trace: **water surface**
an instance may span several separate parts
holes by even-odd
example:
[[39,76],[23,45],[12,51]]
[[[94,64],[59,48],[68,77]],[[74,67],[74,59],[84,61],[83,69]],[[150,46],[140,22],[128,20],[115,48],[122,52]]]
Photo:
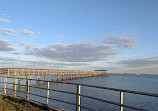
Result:
[[[126,75],[115,74],[111,74],[111,76],[109,77],[102,76],[85,78],[80,79],[68,80],[64,82],[68,82],[86,84],[99,86],[116,88],[136,91],[145,92],[158,94],[158,76],[156,75],[134,75],[130,74]],[[158,98],[150,97],[148,97],[141,95],[132,94],[124,93],[124,104],[133,106],[146,109],[152,111],[158,111]],[[102,99],[120,103],[119,102],[120,99],[119,96],[120,93],[116,91],[112,91],[95,88],[92,88],[83,86],[82,88],[81,86],[81,94],[82,94],[95,97]],[[101,102],[83,97],[81,97],[81,104],[92,109],[96,111],[118,111],[120,107],[106,103]],[[60,92],[50,91],[50,97],[54,99],[57,99],[75,103],[76,101],[76,97],[75,95],[62,93]],[[50,83],[50,88],[52,89],[56,89],[65,91],[76,92],[76,86],[74,85],[55,83]],[[75,106],[59,102],[54,100],[50,100],[49,103],[72,111],[75,111]],[[42,89],[31,88],[30,92],[38,94],[42,96],[46,96],[46,91]],[[30,99],[46,102],[46,99],[38,96],[30,95]],[[39,83],[40,87],[46,87],[46,83],[41,82]],[[17,87],[17,89],[24,91],[26,91],[26,87]],[[17,95],[25,98],[27,96],[22,93],[18,93]],[[31,85],[32,85],[36,86],[36,82],[31,81]],[[124,108],[126,109],[123,110],[127,111],[131,111],[131,109]],[[51,80],[51,76],[48,76],[47,80]],[[13,86],[8,84],[8,88],[12,88]],[[25,81],[21,81],[21,84],[25,84]],[[12,92],[8,90],[8,94],[12,94]],[[82,108],[82,111],[87,111],[87,110]],[[12,79],[8,79],[8,81],[12,81]],[[0,79],[1,82],[4,79]],[[3,92],[3,89],[0,90]]]

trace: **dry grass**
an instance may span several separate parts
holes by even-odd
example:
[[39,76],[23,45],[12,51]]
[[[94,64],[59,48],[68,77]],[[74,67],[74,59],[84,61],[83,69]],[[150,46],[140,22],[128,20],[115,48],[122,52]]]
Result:
[[0,111],[54,111],[51,109],[49,109],[45,107],[33,104],[24,100],[20,100],[16,98],[7,96],[0,95]]

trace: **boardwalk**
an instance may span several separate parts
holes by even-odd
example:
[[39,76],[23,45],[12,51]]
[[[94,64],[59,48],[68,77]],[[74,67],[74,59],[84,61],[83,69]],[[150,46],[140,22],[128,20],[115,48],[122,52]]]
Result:
[[[102,70],[97,70],[93,72],[87,71],[80,71],[66,70],[46,69],[40,69],[20,68],[0,68],[0,73],[1,77],[0,78],[3,78],[4,82],[0,81],[3,91],[3,94],[6,95],[14,96],[15,97],[19,97],[23,98],[28,101],[34,101],[35,104],[41,103],[45,106],[50,107],[53,103],[57,102],[64,103],[64,104],[76,106],[76,111],[81,111],[81,108],[92,111],[94,111],[94,109],[88,105],[83,103],[81,97],[82,97],[99,102],[107,103],[113,105],[118,106],[118,110],[123,111],[123,108],[127,108],[130,110],[147,111],[149,110],[143,109],[141,108],[143,107],[134,106],[129,104],[125,104],[123,103],[124,99],[128,99],[126,101],[130,100],[130,98],[124,98],[124,92],[127,96],[127,93],[136,95],[138,95],[134,97],[143,96],[155,97],[157,100],[158,94],[149,93],[134,91],[122,89],[119,89],[107,87],[98,86],[83,84],[74,83],[59,81],[44,80],[32,79],[31,79],[27,77],[35,76],[39,77],[43,75],[45,76],[43,77],[47,77],[47,75],[52,75],[52,77],[60,75],[60,76],[65,77],[64,79],[71,77],[74,78],[74,77],[78,78],[82,77],[97,76],[104,75],[108,76],[110,74],[109,73]],[[105,97],[107,96],[106,94],[104,98],[99,98],[99,96],[97,97],[87,93],[88,92],[82,92],[81,90],[85,91],[89,91],[81,88],[84,87],[86,88],[84,89],[89,89],[90,92],[96,90],[97,94],[100,90],[105,91],[109,90],[110,92],[113,91],[118,93],[118,94],[114,96],[119,96],[115,99],[120,99],[116,101],[109,100]],[[60,98],[55,98],[57,92],[58,94],[58,92],[62,94],[69,94],[74,96],[72,97],[76,96],[76,100],[72,102],[68,100]],[[64,87],[58,87],[55,89],[54,87],[50,87],[51,85],[55,85],[58,84],[74,86],[74,92],[71,91],[73,90],[67,89],[69,90],[65,90],[61,89]],[[40,81],[45,83],[45,87],[41,87],[39,84],[35,85],[33,81],[37,83],[41,82]],[[17,80],[26,80],[26,85],[24,84],[17,83]],[[38,99],[30,98],[34,96],[46,99],[43,101],[42,99]],[[26,76],[26,78],[19,78],[15,76]],[[20,93],[24,94],[24,96],[20,95],[17,94]],[[39,92],[41,89],[44,93]],[[22,91],[19,87],[22,86]],[[12,88],[8,87],[12,85]],[[37,90],[35,92],[34,88],[35,89]]]
[[101,75],[104,76],[108,76],[111,74],[109,73],[105,71],[105,72],[89,71],[81,71],[69,70],[65,70],[49,69],[41,69],[25,68],[0,68],[0,76],[4,77],[15,76],[13,77],[20,76],[18,77],[23,76],[30,77],[31,79],[31,76],[36,76],[37,78],[37,80],[41,78],[45,78],[43,79],[47,80],[47,75],[52,75],[52,79],[53,81],[55,77],[57,81],[58,79],[59,81],[59,76],[61,76],[62,80],[65,79],[81,78],[86,77],[101,76]]

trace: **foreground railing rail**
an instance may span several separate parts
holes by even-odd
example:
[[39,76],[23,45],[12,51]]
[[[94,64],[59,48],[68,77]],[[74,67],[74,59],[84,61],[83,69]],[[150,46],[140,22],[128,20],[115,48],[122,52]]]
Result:
[[[128,108],[140,111],[148,111],[148,110],[131,106],[123,104],[123,94],[126,93],[130,93],[140,95],[150,96],[154,97],[158,97],[158,94],[147,93],[135,91],[126,90],[113,88],[104,87],[89,85],[73,83],[58,81],[60,82],[54,81],[53,82],[53,83],[70,84],[75,85],[76,87],[76,93],[65,91],[60,90],[50,89],[50,82],[52,82],[53,81],[38,80],[34,79],[22,78],[8,77],[4,77],[4,81],[5,82],[0,82],[1,84],[3,83],[4,95],[7,95],[7,90],[12,90],[14,92],[13,96],[17,97],[16,92],[20,92],[26,94],[26,100],[30,100],[29,96],[32,95],[44,98],[46,98],[46,102],[45,105],[49,106],[49,100],[54,100],[60,102],[67,103],[65,104],[75,105],[76,107],[76,111],[80,111],[82,109],[80,108],[85,108],[85,109],[93,111],[93,109],[91,109],[83,105],[81,105],[81,97],[85,97],[91,99],[103,102],[111,104],[116,105],[120,107],[120,111],[123,111],[123,108]],[[111,101],[106,100],[94,97],[81,94],[81,88],[82,86],[96,88],[109,90],[116,91],[120,92],[120,103],[118,103]],[[74,103],[62,100],[55,99],[50,97],[50,91],[54,91],[64,93],[75,95],[76,95],[76,103]],[[46,96],[42,96],[37,94],[31,93],[30,92],[30,87],[35,88],[46,90]],[[47,88],[44,88],[30,85],[31,80],[32,81],[42,81],[46,83],[47,83]],[[27,90],[25,91],[20,91],[16,89],[16,85],[23,86],[25,86]],[[17,79],[25,79],[26,81],[26,85],[18,84],[17,83]],[[7,82],[7,78],[13,78],[13,83],[9,82]],[[7,88],[7,84],[13,84],[13,89],[11,88]]]

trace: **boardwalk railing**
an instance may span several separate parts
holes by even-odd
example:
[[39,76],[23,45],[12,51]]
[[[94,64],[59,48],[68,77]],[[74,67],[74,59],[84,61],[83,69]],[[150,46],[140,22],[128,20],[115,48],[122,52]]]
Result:
[[[54,89],[50,89],[50,82],[52,82],[52,81],[38,80],[39,81],[43,81],[43,82],[47,83],[47,88],[43,88],[31,85],[30,82],[31,81],[38,81],[35,79],[21,78],[8,77],[4,77],[4,82],[0,82],[0,83],[5,85],[3,85],[4,91],[4,95],[7,95],[7,90],[11,90],[15,93],[12,95],[16,97],[16,92],[21,92],[25,94],[26,94],[26,100],[30,100],[29,96],[32,95],[44,98],[46,98],[46,101],[45,105],[49,106],[49,100],[53,100],[64,103],[77,106],[76,107],[76,111],[80,111],[82,107],[83,108],[92,111],[94,110],[92,109],[87,107],[81,104],[81,100],[80,99],[81,97],[85,97],[91,99],[99,101],[106,103],[107,103],[118,106],[120,107],[120,111],[123,111],[123,108],[127,108],[140,111],[148,111],[148,110],[140,108],[139,108],[132,106],[123,104],[123,97],[124,93],[129,93],[134,94],[147,96],[158,97],[158,94],[147,93],[134,91],[120,89],[104,87],[90,85],[82,84],[73,83],[65,82],[59,81],[61,82],[53,81],[53,82],[54,83],[68,84],[75,85],[77,90],[76,89],[76,93],[67,91],[58,90]],[[82,86],[87,87],[96,88],[106,90],[108,90],[120,92],[120,103],[115,102],[98,98],[81,94],[81,88]],[[48,95],[50,95],[50,91],[60,92],[61,93],[65,93],[69,94],[76,95],[76,103],[69,102],[64,100],[60,100],[52,98]],[[45,96],[37,95],[39,94],[30,93],[30,89],[31,87],[45,90],[46,92],[46,97]],[[16,83],[16,79],[26,79],[26,85],[18,84]],[[16,89],[16,85],[25,86],[27,89],[27,91],[20,91]],[[7,84],[13,84],[13,89],[9,88],[7,88]],[[7,78],[13,78],[13,82],[7,82]]]
[[65,75],[83,76],[87,75],[88,76],[94,76],[105,75],[109,76],[111,74],[108,72],[104,72],[90,71],[86,71],[70,70],[66,70],[50,69],[41,69],[25,68],[0,68],[0,76],[31,76],[46,75],[63,75],[67,76]]

